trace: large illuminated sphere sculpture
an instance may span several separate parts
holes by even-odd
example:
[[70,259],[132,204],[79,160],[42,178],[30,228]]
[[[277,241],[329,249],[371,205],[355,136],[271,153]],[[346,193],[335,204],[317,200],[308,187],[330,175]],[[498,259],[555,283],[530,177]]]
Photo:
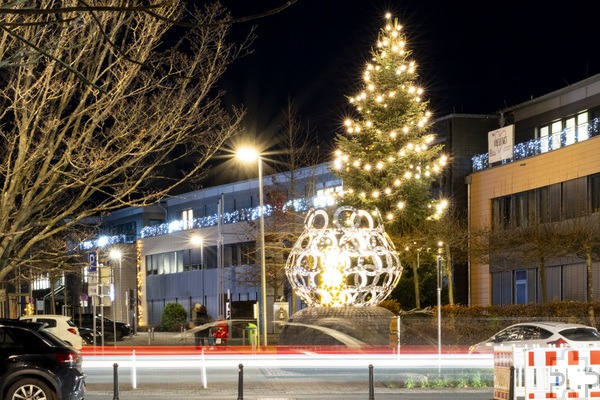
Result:
[[337,209],[331,217],[325,210],[310,210],[306,218],[304,231],[291,250],[286,266],[286,274],[297,295],[310,306],[338,307],[347,306],[374,306],[386,298],[396,285],[400,278],[402,269],[393,244],[384,229],[383,222],[378,212],[373,215],[366,211],[344,206]]
[[293,314],[283,326],[278,341],[279,345],[341,345],[345,346],[390,345],[390,321],[396,317],[391,311],[377,306],[393,289],[400,278],[402,268],[392,243],[384,229],[382,220],[378,212],[372,213],[343,205],[330,215],[324,210],[311,210],[306,217],[304,230],[292,249],[286,264],[286,274],[297,295],[310,306]]

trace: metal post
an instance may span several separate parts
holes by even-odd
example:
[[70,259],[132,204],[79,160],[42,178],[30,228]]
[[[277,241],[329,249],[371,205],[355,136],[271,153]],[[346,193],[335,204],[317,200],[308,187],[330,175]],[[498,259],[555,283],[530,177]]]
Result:
[[238,380],[238,395],[237,400],[243,400],[243,364],[240,363],[239,365]]
[[120,316],[120,321],[123,321],[123,298],[122,296],[124,295],[122,289],[122,255],[123,254],[119,253],[119,290],[118,299],[117,303],[119,304]]
[[202,380],[203,388],[206,389],[207,387],[207,381],[206,368],[204,348],[202,348],[201,353],[202,373]]
[[114,394],[113,396],[113,400],[119,400],[119,393],[118,374],[118,364],[116,363],[113,364],[114,378],[114,385],[113,390]]
[[[113,296],[113,300],[111,305],[113,321],[113,346],[116,347],[117,345],[117,341],[116,322],[116,312],[115,308],[118,303],[117,298],[116,296]],[[113,284],[113,294],[116,286],[114,283],[115,279],[114,267],[113,269],[111,265],[111,281]]]
[[262,318],[261,322],[262,326],[263,344],[266,348],[268,342],[267,337],[267,303],[266,305],[267,298],[266,293],[267,289],[266,284],[266,275],[265,236],[264,205],[263,184],[263,180],[262,157],[258,156],[258,163],[259,185],[260,224],[261,246],[261,291],[262,313]]
[[441,301],[442,279],[441,280],[442,273],[441,264],[442,258],[439,254],[437,257],[437,317],[438,333],[437,331],[438,339],[438,373],[442,372],[441,371]]
[[[128,289],[125,293],[125,298],[126,318],[126,322],[129,324],[131,324],[129,308],[130,308],[131,300],[129,294],[130,290]],[[130,336],[133,335],[133,325],[132,323],[132,328]]]
[[133,349],[132,354],[132,369],[131,373],[132,381],[132,388],[135,389],[137,388],[137,375],[136,356],[136,351],[137,350]]
[[400,316],[397,316],[397,353],[400,354],[401,344],[401,321]]
[[370,400],[374,400],[374,389],[373,370],[373,366],[371,363],[368,368],[369,368],[369,395],[368,399]]

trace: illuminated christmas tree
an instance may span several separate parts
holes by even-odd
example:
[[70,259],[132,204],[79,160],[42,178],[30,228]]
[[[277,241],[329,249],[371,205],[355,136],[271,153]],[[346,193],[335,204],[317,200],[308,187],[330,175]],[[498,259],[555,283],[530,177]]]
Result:
[[336,149],[333,171],[343,180],[344,190],[341,202],[363,209],[379,209],[387,224],[402,231],[425,219],[438,219],[448,203],[442,199],[434,199],[431,192],[432,184],[446,163],[446,156],[441,153],[441,146],[434,144],[434,135],[427,132],[431,114],[427,109],[428,103],[423,100],[423,90],[417,83],[416,63],[411,59],[411,51],[407,50],[405,36],[398,22],[387,14],[385,27],[380,31],[376,47],[371,49],[372,60],[366,64],[360,91],[349,99],[355,110],[355,117],[345,120],[346,133],[336,135]]

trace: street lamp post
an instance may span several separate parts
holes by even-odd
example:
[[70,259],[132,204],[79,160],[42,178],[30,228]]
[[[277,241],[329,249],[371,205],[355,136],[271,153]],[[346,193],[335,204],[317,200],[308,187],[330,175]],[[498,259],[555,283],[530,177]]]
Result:
[[259,153],[255,150],[247,148],[243,148],[237,152],[237,156],[243,161],[249,162],[256,160],[258,164],[259,205],[261,246],[261,301],[262,317],[260,325],[261,325],[262,342],[265,347],[267,346],[267,315],[266,282],[266,268],[265,245],[264,211],[263,178],[262,159]]

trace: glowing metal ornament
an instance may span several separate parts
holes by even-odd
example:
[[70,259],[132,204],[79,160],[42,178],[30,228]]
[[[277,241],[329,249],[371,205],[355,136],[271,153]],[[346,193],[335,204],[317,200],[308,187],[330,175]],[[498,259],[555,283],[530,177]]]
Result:
[[325,210],[310,210],[306,218],[304,231],[292,248],[286,264],[286,274],[297,295],[310,306],[373,306],[384,300],[397,284],[401,276],[402,268],[393,244],[384,229],[383,222],[378,212],[374,217],[366,211],[344,206],[336,210],[331,219]]

